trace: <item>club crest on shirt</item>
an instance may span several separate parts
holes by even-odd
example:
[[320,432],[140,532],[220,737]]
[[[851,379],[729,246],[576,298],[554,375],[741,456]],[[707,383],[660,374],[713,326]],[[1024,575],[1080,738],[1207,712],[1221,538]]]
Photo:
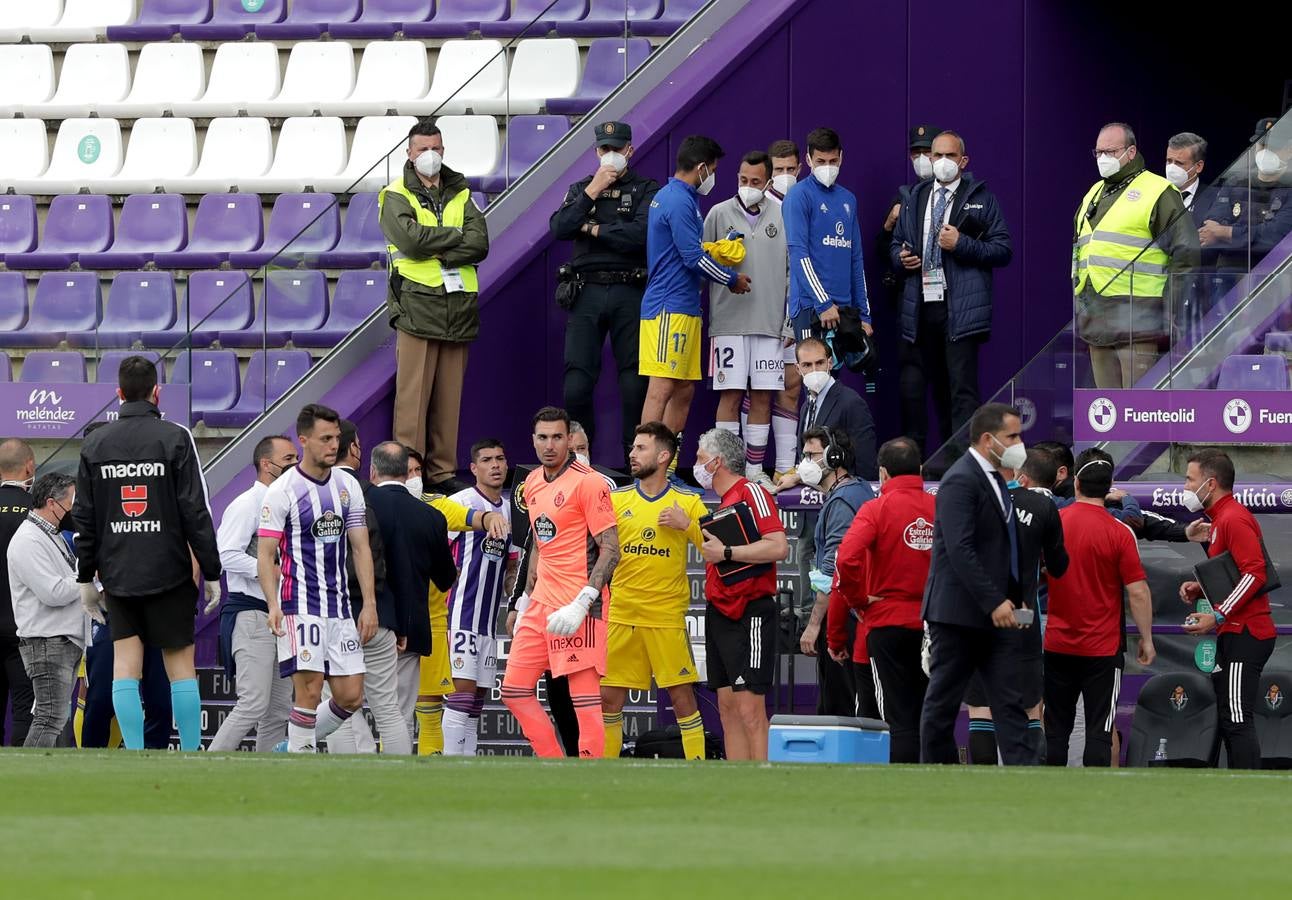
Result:
[[1172,707],[1177,711],[1182,711],[1187,705],[1189,698],[1182,685],[1176,685],[1170,696],[1169,701]]
[[768,238],[775,238],[779,232],[777,227],[774,223],[770,223],[765,227],[765,232]]
[[342,508],[348,508],[350,504],[350,495],[347,489],[343,488],[339,490],[339,498]]
[[271,517],[271,512],[270,507],[266,505],[267,506],[262,506],[260,517],[262,522],[268,522]]
[[316,519],[311,527],[311,532],[315,539],[325,544],[337,544],[344,530],[344,519],[331,510],[326,510]]
[[564,505],[565,501],[565,497],[563,491],[558,491],[558,492],[553,501],[555,507],[560,508]]
[[528,513],[528,507],[525,495],[525,486],[523,482],[516,486],[514,494],[514,502],[517,509],[524,513]]
[[1284,699],[1284,694],[1282,693],[1280,685],[1276,683],[1272,683],[1269,687],[1265,696],[1265,702],[1268,708],[1272,710],[1276,710],[1281,707]]
[[555,538],[557,534],[557,528],[554,521],[544,514],[541,514],[533,524],[533,529],[535,536],[541,543],[545,543],[549,542]]

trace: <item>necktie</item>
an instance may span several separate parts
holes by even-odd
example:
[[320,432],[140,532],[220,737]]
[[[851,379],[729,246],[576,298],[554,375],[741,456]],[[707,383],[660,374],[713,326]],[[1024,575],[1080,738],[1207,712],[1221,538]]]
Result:
[[927,236],[927,247],[924,259],[925,269],[941,269],[941,249],[937,239],[938,233],[943,225],[946,209],[946,200],[948,192],[946,188],[938,187],[929,224],[929,232]]
[[1010,570],[1012,578],[1016,583],[1019,579],[1018,548],[1017,533],[1012,498],[1005,481],[998,471],[992,471],[991,475],[1000,491],[1010,542]]
[[817,411],[817,394],[808,391],[808,405],[806,417],[806,429],[813,428]]

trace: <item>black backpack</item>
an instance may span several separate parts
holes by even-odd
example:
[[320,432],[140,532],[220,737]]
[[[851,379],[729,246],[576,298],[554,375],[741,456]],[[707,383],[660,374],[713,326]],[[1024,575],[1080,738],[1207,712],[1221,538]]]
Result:
[[[625,747],[621,755],[641,759],[659,758],[666,759],[685,759],[680,730],[676,723],[663,728],[653,729],[642,734],[633,745]],[[714,735],[705,731],[705,759],[725,759],[722,742]]]

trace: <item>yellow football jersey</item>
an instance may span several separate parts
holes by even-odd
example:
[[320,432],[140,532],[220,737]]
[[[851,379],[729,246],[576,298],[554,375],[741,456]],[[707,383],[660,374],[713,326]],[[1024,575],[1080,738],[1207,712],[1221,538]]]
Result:
[[[621,556],[612,576],[610,588],[609,622],[648,627],[677,627],[682,622],[690,601],[690,589],[686,571],[686,548],[689,541],[699,548],[703,541],[698,522],[708,512],[697,493],[670,485],[659,497],[651,498],[642,493],[639,483],[612,491]],[[675,503],[679,504],[692,524],[685,532],[659,525],[660,514]]]
[[[423,501],[437,510],[445,517],[449,533],[471,530],[476,511],[441,494],[424,493],[422,497]],[[448,617],[447,604],[447,592],[439,590],[433,583],[429,586],[428,605],[432,622],[446,622]],[[439,627],[436,633],[444,632],[444,627]]]

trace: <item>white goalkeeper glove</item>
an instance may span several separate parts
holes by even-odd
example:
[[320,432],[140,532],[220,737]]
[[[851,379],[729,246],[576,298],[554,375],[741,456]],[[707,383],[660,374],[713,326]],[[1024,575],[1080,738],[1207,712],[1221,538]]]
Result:
[[206,603],[204,610],[204,615],[209,615],[219,606],[221,599],[221,587],[219,579],[217,578],[213,580],[208,580],[204,582],[204,592]]
[[547,618],[547,631],[555,636],[568,637],[574,635],[584,620],[591,606],[600,596],[600,591],[590,586],[585,586],[570,603],[550,614]]
[[924,623],[921,650],[921,667],[926,677],[930,676],[931,660],[931,635],[927,623]]
[[85,611],[92,619],[100,624],[106,624],[101,593],[93,582],[78,584],[82,604]]

